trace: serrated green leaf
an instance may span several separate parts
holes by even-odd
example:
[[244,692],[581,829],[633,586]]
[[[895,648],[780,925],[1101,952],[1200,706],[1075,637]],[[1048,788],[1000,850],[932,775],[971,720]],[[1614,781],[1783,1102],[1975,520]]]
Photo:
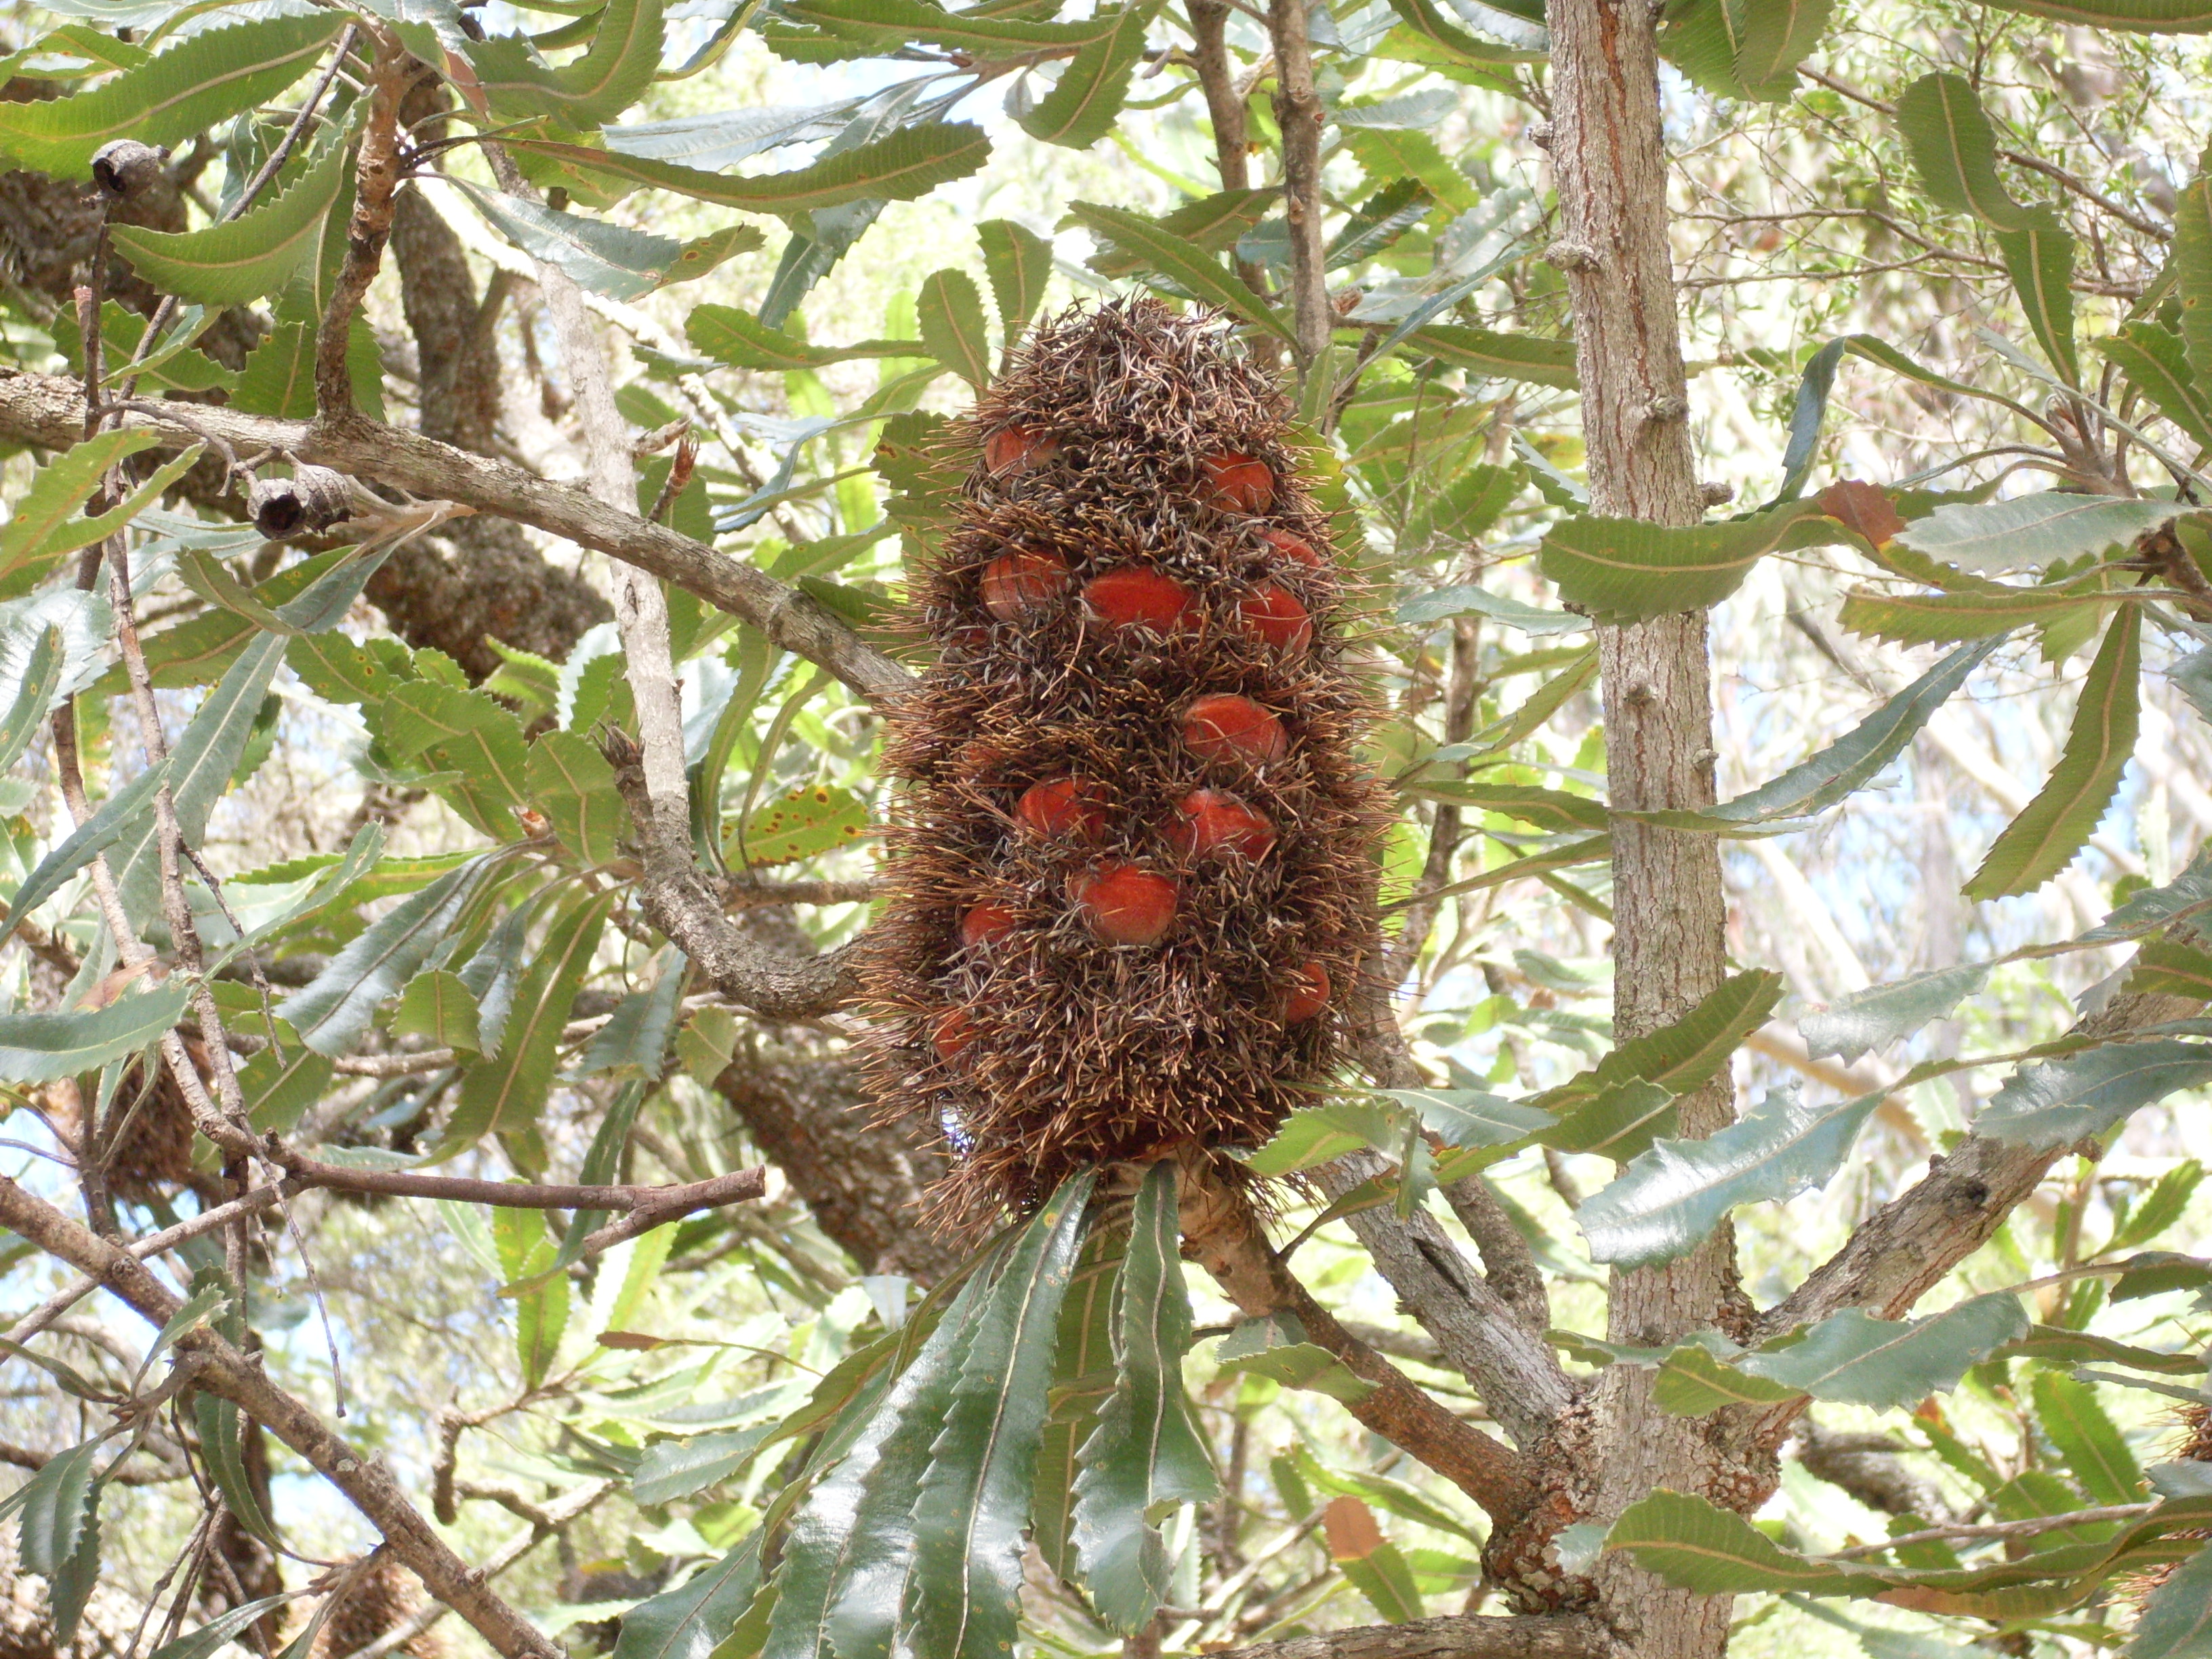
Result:
[[2134,750],[2137,732],[2142,616],[2130,605],[2116,615],[2083,681],[2073,722],[2060,759],[2039,793],[1999,836],[1963,890],[1966,897],[1984,900],[2032,891],[2066,868],[2094,831],[2118,787],[2123,771]]
[[1471,180],[1442,152],[1435,139],[1425,131],[1366,127],[1344,130],[1343,141],[1368,178],[1376,185],[1400,178],[1414,178],[1428,186],[1442,205],[1457,215],[1475,210],[1480,198]]
[[578,733],[556,730],[544,733],[529,747],[524,775],[532,805],[547,817],[562,844],[586,866],[604,866],[616,857],[629,824],[627,811],[617,786],[612,768],[589,739]]
[[474,858],[410,895],[345,945],[314,980],[280,1004],[277,1012],[298,1030],[302,1042],[318,1053],[333,1056],[344,1053],[368,1026],[379,1003],[398,992],[429,957],[471,899],[487,867],[483,860]]
[[1991,1358],[2026,1358],[2055,1364],[2108,1363],[2170,1376],[2202,1375],[2205,1369],[2201,1352],[2163,1352],[2120,1342],[2108,1337],[2038,1324],[2024,1337],[2006,1344],[1992,1352]]
[[151,432],[108,429],[61,451],[35,471],[28,485],[10,505],[8,520],[0,526],[0,578],[80,546],[106,533],[101,529],[85,539],[76,539],[70,526],[88,523],[78,512],[106,470],[128,455],[144,450],[156,440]]
[[[314,378],[315,330],[310,324],[280,320],[247,356],[229,405],[242,411],[293,420],[312,419],[315,407]],[[358,316],[349,325],[348,362],[356,406],[372,419],[383,419],[382,358],[374,330]]]
[[1048,240],[1013,221],[995,218],[978,225],[977,233],[987,274],[1006,341],[1010,344],[1020,336],[1041,304],[1053,270],[1053,248]]
[[[981,1309],[913,1510],[914,1557],[897,1628],[915,1650],[950,1659],[1000,1659],[1012,1650],[1018,1623],[1024,1546],[1062,1300],[1080,1249],[1095,1173],[1086,1170],[1065,1181],[1009,1251],[1006,1265]],[[842,1603],[833,1626],[841,1651],[854,1651],[842,1638],[850,1601]]]
[[870,340],[843,347],[818,346],[767,327],[749,313],[725,306],[708,304],[694,307],[686,324],[686,336],[696,349],[733,367],[770,373],[816,368],[857,358],[903,358],[926,355],[921,342],[910,340]]
[[1879,594],[1856,588],[1846,593],[1838,617],[1844,628],[1863,635],[1908,645],[1986,639],[2011,633],[2027,626],[2046,626],[2112,602],[2113,597],[2075,588],[2017,588],[1993,586],[1985,591],[1900,595]]
[[638,1603],[623,1615],[621,1632],[611,1659],[707,1659],[755,1597],[761,1586],[760,1553],[765,1528],[756,1528],[725,1556],[684,1580],[682,1584]]
[[1766,1021],[1782,993],[1783,982],[1779,975],[1765,970],[1754,970],[1732,975],[1674,1024],[1619,1046],[1595,1066],[1534,1098],[1530,1103],[1555,1112],[1604,1088],[1639,1079],[1677,1095],[1691,1092],[1715,1076],[1747,1035]]
[[88,179],[92,155],[111,140],[128,137],[151,145],[173,146],[275,96],[307,72],[344,20],[331,11],[253,21],[205,30],[87,92],[60,99],[0,105],[0,147],[25,167],[70,179]]
[[1543,53],[1490,41],[1468,33],[1446,19],[1430,0],[1390,0],[1391,7],[1413,37],[1438,50],[1447,58],[1484,68],[1494,68],[1542,60]]
[[1115,1391],[1099,1413],[1097,1428],[1081,1449],[1073,1536],[1093,1604],[1108,1624],[1127,1634],[1148,1623],[1169,1592],[1173,1566],[1153,1518],[1159,1504],[1210,1500],[1219,1490],[1206,1448],[1191,1421],[1182,1382],[1182,1362],[1191,1340],[1191,1316],[1180,1267],[1176,1162],[1165,1158],[1152,1164],[1137,1194],[1126,1255],[1115,1295],[1118,1333]]
[[1247,1167],[1260,1176],[1279,1176],[1319,1165],[1352,1151],[1395,1147],[1400,1132],[1390,1114],[1366,1102],[1346,1098],[1297,1109],[1288,1115],[1272,1138],[1247,1160]]
[[1896,758],[1999,642],[1993,640],[1960,647],[1891,698],[1844,736],[1765,785],[1718,805],[1701,811],[1623,814],[1674,829],[1704,829],[1771,822],[1826,811],[1873,780]]
[[[775,1583],[776,1597],[761,1659],[815,1659],[830,1649],[830,1618],[837,1599],[856,1578],[896,1603],[911,1556],[911,1513],[931,1445],[941,1428],[970,1322],[988,1291],[994,1253],[961,1281],[943,1317],[925,1327],[911,1317],[904,1331],[845,1363],[817,1389],[816,1396],[793,1420],[811,1428],[829,1423],[818,1466],[823,1470],[793,1518]],[[890,1361],[898,1353],[911,1353],[911,1362],[900,1370]]]
[[513,811],[528,799],[527,762],[521,726],[514,715],[483,692],[421,681],[399,685],[386,701],[380,722],[386,747],[400,761],[425,760],[441,774],[455,774],[434,785],[471,824],[495,839],[511,842],[523,833]]
[[1784,101],[1794,94],[1798,79],[1797,67],[1816,47],[1832,16],[1834,0],[1755,0],[1743,7],[1743,21],[1735,55],[1735,76],[1747,97],[1767,101]]
[[1736,73],[1735,62],[1743,29],[1745,6],[1720,0],[1677,0],[1661,15],[1657,45],[1660,53],[1698,86],[1717,98],[1741,99],[1748,95]]
[[1970,84],[1956,74],[1930,73],[1913,82],[1897,100],[1896,119],[1927,194],[1945,210],[1972,215],[1997,231],[2028,230],[2035,210],[2021,205],[2008,194],[1996,172],[1996,149],[1994,131]]
[[616,896],[612,892],[586,896],[556,915],[540,949],[531,958],[514,997],[514,1013],[498,1038],[499,1054],[472,1064],[464,1073],[454,1109],[440,1146],[441,1158],[455,1155],[489,1133],[515,1133],[532,1125],[544,1107],[552,1085],[562,1033]]
[[986,322],[981,300],[972,280],[963,271],[942,268],[924,279],[916,300],[917,320],[922,341],[931,355],[957,374],[979,392],[989,384],[991,366]]
[[1115,1391],[1118,1375],[1114,1349],[1118,1320],[1117,1294],[1126,1241],[1115,1228],[1093,1228],[1063,1299],[1049,1413],[1040,1442],[1032,1517],[1032,1540],[1050,1570],[1072,1585],[1081,1582],[1080,1564],[1073,1546],[1073,1515],[1080,1466],[1079,1455],[1096,1427],[1102,1407]]
[[703,276],[732,256],[763,247],[766,239],[756,226],[734,226],[689,240],[679,240],[597,218],[563,212],[528,199],[465,185],[470,198],[488,221],[536,259],[558,266],[581,287],[619,301],[634,301],[667,285]]
[[1873,987],[1838,1000],[1826,1010],[1801,1018],[1798,1028],[1813,1058],[1835,1055],[1849,1065],[1864,1054],[1909,1036],[1932,1021],[1947,1018],[1962,1000],[1978,992],[1990,971],[1989,963],[1971,963]]
[[1326,1349],[1304,1340],[1304,1330],[1293,1316],[1281,1315],[1243,1320],[1224,1338],[1216,1353],[1217,1368],[1222,1372],[1245,1371],[1273,1380],[1281,1385],[1323,1394],[1348,1404],[1355,1404],[1374,1392],[1374,1386],[1358,1376]]
[[1560,1151],[1604,1155],[1625,1163],[1646,1150],[1656,1138],[1677,1127],[1675,1093],[1660,1085],[1640,1080],[1629,1080],[1575,1097],[1559,1109],[1557,1126],[1538,1136],[1542,1144]]
[[0,1078],[22,1084],[46,1082],[96,1069],[112,1060],[140,1051],[181,1019],[189,993],[184,984],[173,982],[124,999],[97,1012],[0,1014]]
[[793,21],[817,24],[831,33],[875,44],[886,36],[896,41],[910,40],[966,49],[993,56],[1013,56],[1042,48],[1084,46],[1115,33],[1115,15],[1109,11],[1084,21],[1067,22],[1036,21],[1007,14],[1011,8],[975,7],[957,14],[925,0],[799,0],[787,13]]
[[558,1351],[569,1315],[569,1286],[566,1275],[548,1273],[556,1252],[542,1211],[500,1206],[493,1211],[491,1224],[502,1267],[508,1282],[528,1281],[532,1287],[515,1297],[517,1353],[525,1388],[534,1389],[544,1381]]
[[1841,1165],[1867,1119],[1884,1097],[1880,1091],[1845,1102],[1806,1107],[1793,1091],[1773,1090],[1737,1121],[1705,1139],[1656,1140],[1613,1182],[1589,1198],[1575,1214],[1595,1261],[1634,1268],[1674,1259],[1692,1250],[1734,1208],[1747,1203],[1783,1200],[1825,1184]]
[[2199,33],[2212,30],[2212,9],[2201,0],[1989,0],[1996,9],[2086,25],[2147,33]]
[[1432,357],[1441,363],[1480,377],[1570,389],[1578,386],[1572,341],[1521,334],[1509,334],[1455,325],[1431,324],[1415,329],[1398,347],[1408,356]]
[[1604,830],[1610,819],[1603,802],[1531,785],[1492,785],[1446,779],[1418,780],[1403,786],[1403,793],[1413,797],[1452,803],[1478,811],[1491,812],[1555,832]]
[[[258,635],[248,644],[175,739],[161,779],[170,793],[176,826],[185,845],[200,846],[216,803],[228,790],[257,726],[264,696],[284,653],[285,640],[276,635]],[[141,925],[161,912],[161,857],[156,815],[150,802],[117,836],[108,859],[126,912]]]
[[191,231],[166,233],[118,224],[111,228],[110,237],[141,276],[163,292],[210,307],[240,306],[283,289],[319,245],[325,220],[337,198],[352,155],[350,144],[333,141],[302,175],[276,198],[255,206],[236,219]]
[[655,1081],[660,1077],[685,976],[685,958],[677,951],[664,963],[659,978],[649,990],[633,992],[618,1003],[605,1025],[596,1034],[575,1069],[579,1077],[611,1073]]
[[1663,1409],[1676,1416],[1703,1417],[1723,1408],[1742,1406],[1765,1407],[1799,1397],[1790,1386],[1742,1373],[1701,1343],[1692,1340],[1676,1347],[1659,1364],[1653,1382],[1653,1398]]
[[[11,769],[37,735],[60,689],[64,663],[64,648],[61,630],[50,625],[32,630],[0,628],[0,682],[9,699],[6,714],[0,716],[0,773]],[[21,647],[28,642],[27,654]]]
[[661,0],[606,0],[587,53],[567,66],[548,70],[521,36],[503,36],[470,42],[465,52],[475,66],[482,93],[498,118],[509,120],[532,116],[553,117],[569,131],[586,131],[617,115],[641,96],[659,66],[664,33]]
[[1993,573],[2069,563],[2087,555],[2131,544],[2139,537],[2197,509],[2189,502],[2132,500],[2051,491],[1989,502],[1947,505],[1909,524],[1895,538],[1899,544],[1969,572]]
[[272,1545],[277,1540],[274,1528],[264,1511],[247,1471],[245,1456],[244,1423],[237,1405],[203,1392],[191,1398],[199,1431],[201,1454],[231,1515],[243,1529]]
[[757,869],[819,855],[859,842],[867,826],[866,805],[842,785],[816,784],[798,787],[757,810],[746,822],[742,839],[733,832],[724,848],[726,857],[733,866]]
[[2093,1504],[2124,1504],[2140,1501],[2145,1489],[2140,1466],[2123,1436],[2103,1409],[2092,1386],[2056,1372],[2042,1370],[2033,1378],[2032,1390],[2038,1425],[2059,1451],[2077,1485]]
[[2199,386],[2212,380],[2212,179],[2201,169],[2183,188],[2177,204],[2171,264],[2180,300],[2179,329],[2187,363]]
[[2039,1147],[2066,1145],[2081,1139],[2103,1135],[2132,1113],[2179,1090],[2200,1087],[2212,1079],[2212,1048],[2170,1038],[2112,1044],[2018,1071],[1978,1113],[1975,1133],[2009,1144]]
[[[1160,231],[1209,254],[1225,252],[1257,223],[1280,198],[1279,189],[1255,188],[1220,191],[1187,202],[1152,222]],[[1146,269],[1142,254],[1103,246],[1089,263],[1091,270],[1109,277],[1127,276]]]
[[209,1659],[238,1638],[245,1630],[291,1599],[288,1595],[280,1595],[252,1601],[221,1613],[204,1626],[155,1649],[149,1659]]
[[1483,616],[1534,635],[1587,631],[1591,625],[1588,618],[1572,613],[1533,606],[1478,586],[1454,585],[1402,601],[1396,614],[1401,623],[1422,626],[1462,615]]
[[457,974],[441,969],[423,970],[409,981],[390,1027],[394,1036],[421,1036],[435,1045],[474,1054],[479,1048],[477,1000]]
[[734,177],[550,141],[508,140],[514,147],[595,173],[674,192],[722,206],[764,213],[796,214],[866,200],[910,200],[980,168],[990,152],[990,143],[978,126],[963,121],[905,127],[878,141],[830,155],[801,170],[755,177]]
[[107,798],[92,817],[50,852],[9,899],[7,920],[0,924],[0,943],[12,935],[19,923],[52,896],[70,876],[84,867],[120,836],[140,813],[148,809],[167,771],[166,764],[143,771]]
[[2029,222],[2020,229],[1999,231],[1995,238],[2003,263],[2034,335],[2048,359],[2068,386],[2080,385],[2080,365],[2075,335],[2071,283],[2075,260],[2075,241],[2051,209],[2039,208],[2030,210]]
[[1133,69],[1144,52],[1146,32],[1158,9],[1158,0],[1130,0],[1120,8],[1101,10],[1094,21],[1112,20],[1112,29],[1080,48],[1049,92],[1018,116],[1019,124],[1030,137],[1048,143],[1085,150],[1110,131],[1125,103]]
[[1426,185],[1414,179],[1399,179],[1382,185],[1356,208],[1325,247],[1324,268],[1335,270],[1356,265],[1382,252],[1431,214],[1436,205],[1435,196]]
[[1377,1091],[1417,1114],[1423,1127],[1456,1148],[1500,1146],[1516,1143],[1554,1126],[1553,1114],[1524,1103],[1479,1091],[1392,1089]]
[[2125,325],[2118,334],[2097,342],[2098,348],[2159,410],[2200,447],[2212,447],[2212,398],[2190,365],[2182,337],[2151,321]]
[[1605,1549],[1630,1551],[1644,1570],[1698,1594],[1726,1595],[1797,1590],[1834,1594],[1863,1577],[1841,1566],[1810,1559],[1776,1545],[1743,1517],[1702,1498],[1660,1487],[1630,1506],[1607,1530]]
[[[1496,466],[1480,464],[1461,470],[1434,493],[1423,492],[1409,510],[1398,543],[1401,549],[1424,545],[1438,539],[1452,542],[1471,541],[1488,532],[1525,487],[1525,474],[1518,465]],[[1588,626],[1583,619],[1500,599],[1496,603],[1510,610],[1498,619],[1510,621],[1516,614],[1530,625],[1529,631],[1564,631],[1551,627],[1554,617],[1574,627]],[[1433,605],[1441,594],[1431,594],[1405,602],[1399,612],[1401,620],[1426,620],[1419,608]],[[1480,594],[1482,603],[1496,599],[1480,588],[1442,589],[1443,594]]]
[[1137,259],[1146,271],[1164,276],[1200,301],[1262,328],[1286,341],[1291,337],[1288,327],[1265,302],[1231,276],[1221,264],[1158,222],[1133,212],[1079,201],[1070,207],[1071,218]]
[[2136,1619],[2134,1635],[2126,1650],[2127,1659],[2203,1659],[2212,1653],[2212,1547],[2200,1548],[2150,1594]]
[[2016,1294],[1996,1291],[1917,1321],[1887,1321],[1853,1308],[1818,1323],[1791,1346],[1744,1355],[1734,1363],[1745,1374],[1782,1383],[1820,1400],[1887,1409],[1907,1408],[1934,1392],[1950,1390],[1971,1366],[2003,1344],[2024,1337],[2031,1328]]
[[1683,527],[1664,526],[1639,520],[1587,517],[1564,519],[1546,535],[1539,556],[1539,569],[1557,585],[1563,600],[1583,607],[1598,622],[1626,623],[1707,607],[1732,595],[1759,559],[1785,545],[1815,545],[1797,537],[1826,524],[1840,542],[1847,533],[1811,503],[1797,501],[1740,520]]
[[2131,993],[2176,995],[2212,1001],[2212,954],[2171,939],[2145,940],[2130,966],[2126,988]]

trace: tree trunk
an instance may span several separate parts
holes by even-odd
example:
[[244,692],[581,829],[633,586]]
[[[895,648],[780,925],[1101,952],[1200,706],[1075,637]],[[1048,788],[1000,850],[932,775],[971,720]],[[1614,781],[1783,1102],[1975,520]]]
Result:
[[[1700,518],[1667,233],[1667,173],[1656,69],[1655,9],[1643,0],[1549,0],[1554,108],[1551,141],[1563,224],[1548,257],[1566,273],[1572,306],[1593,512],[1684,526]],[[1623,1042],[1672,1022],[1724,978],[1723,902],[1717,841],[1614,820],[1615,1035]],[[1610,797],[1616,809],[1696,808],[1715,799],[1705,617],[1698,611],[1599,631]],[[1606,1372],[1592,1399],[1577,1508],[1605,1522],[1656,1486],[1696,1492],[1738,1507],[1759,1495],[1718,1422],[1674,1418],[1655,1404],[1650,1368],[1620,1366]],[[1732,1229],[1725,1224],[1693,1254],[1661,1267],[1618,1273],[1611,1288],[1609,1334],[1618,1341],[1650,1346],[1703,1328],[1740,1326],[1748,1310],[1737,1282]],[[1673,1589],[1614,1552],[1594,1568],[1601,1614],[1643,1659],[1683,1659],[1724,1651],[1732,1602]],[[1732,1088],[1725,1075],[1680,1103],[1680,1134],[1703,1137],[1732,1121]]]

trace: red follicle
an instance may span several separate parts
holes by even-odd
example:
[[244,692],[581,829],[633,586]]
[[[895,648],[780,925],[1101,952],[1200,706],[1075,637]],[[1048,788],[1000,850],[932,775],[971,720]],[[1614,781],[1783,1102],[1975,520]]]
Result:
[[1298,1024],[1316,1018],[1328,1007],[1332,986],[1325,969],[1318,963],[1310,962],[1294,971],[1278,1003],[1281,1017],[1286,1024]]
[[1273,581],[1262,580],[1244,594],[1239,601],[1240,626],[1244,633],[1273,649],[1292,654],[1304,651],[1310,642],[1314,632],[1307,609],[1295,596]]
[[1011,623],[1045,608],[1063,592],[1071,580],[1072,572],[1067,562],[1054,553],[1024,548],[995,558],[983,569],[981,595],[985,608],[997,621]]
[[1288,750],[1288,734],[1278,717],[1248,698],[1218,693],[1196,699],[1185,710],[1181,730],[1185,745],[1201,760],[1212,763],[1262,764],[1282,759]]
[[1109,820],[1103,793],[1095,782],[1072,777],[1061,777],[1033,784],[1020,798],[1014,811],[1017,822],[1023,830],[1038,839],[1046,841],[1074,840],[1094,844],[1103,840]]
[[1083,589],[1083,601],[1088,613],[1097,621],[1119,628],[1142,627],[1164,634],[1172,631],[1186,621],[1193,601],[1189,590],[1181,583],[1154,570],[1137,566],[1108,572],[1091,580]]
[[969,909],[961,919],[958,930],[963,948],[972,951],[994,950],[1014,933],[1018,919],[1009,907],[987,901]]
[[1036,426],[1018,423],[1002,428],[986,440],[984,453],[986,467],[994,475],[1020,474],[1043,465],[1059,452],[1059,440]]
[[1155,944],[1167,934],[1175,921],[1178,890],[1174,881],[1132,864],[1109,860],[1071,878],[1068,886],[1069,897],[1091,932],[1111,944],[1143,945]]
[[1200,857],[1218,849],[1256,861],[1275,843],[1275,830],[1267,817],[1227,792],[1202,787],[1188,794],[1175,807],[1175,815],[1164,833],[1168,843],[1185,857]]
[[1266,513],[1273,501],[1275,482],[1273,473],[1265,463],[1249,454],[1228,453],[1206,455],[1200,460],[1206,479],[1206,496],[1211,504],[1226,510],[1250,514]]

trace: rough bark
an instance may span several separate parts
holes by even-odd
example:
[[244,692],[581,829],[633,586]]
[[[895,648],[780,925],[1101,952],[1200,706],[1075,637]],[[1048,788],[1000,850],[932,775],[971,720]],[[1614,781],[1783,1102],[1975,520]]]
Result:
[[933,1283],[957,1263],[963,1254],[929,1232],[923,1224],[927,1188],[939,1172],[940,1156],[920,1146],[900,1128],[874,1122],[861,1092],[859,1066],[848,1056],[814,1048],[777,1042],[755,1034],[716,1080],[716,1088],[764,1155],[782,1171],[823,1231],[871,1273],[902,1273],[923,1284]]
[[[1552,145],[1563,224],[1548,256],[1566,274],[1573,313],[1593,512],[1684,526],[1700,518],[1667,233],[1667,171],[1657,86],[1654,9],[1619,0],[1550,0],[1553,105]],[[1725,976],[1724,904],[1716,842],[1614,820],[1615,1030],[1624,1042],[1672,1022]],[[1698,807],[1714,800],[1705,617],[1695,612],[1599,630],[1610,793],[1615,808]],[[1650,1369],[1621,1366],[1606,1371],[1565,1445],[1581,1468],[1573,1508],[1604,1522],[1656,1486],[1693,1491],[1740,1509],[1764,1495],[1765,1480],[1738,1452],[1726,1419],[1680,1419],[1656,1406]],[[1725,1223],[1695,1252],[1667,1266],[1616,1274],[1609,1300],[1609,1334],[1617,1341],[1657,1344],[1703,1327],[1741,1325],[1749,1312],[1736,1281],[1732,1231]],[[1726,1648],[1731,1599],[1697,1596],[1666,1585],[1614,1552],[1593,1569],[1601,1617],[1640,1654],[1666,1659],[1720,1654]],[[1680,1103],[1680,1133],[1707,1136],[1733,1118],[1732,1091],[1725,1075]]]
[[1324,209],[1321,184],[1321,130],[1327,115],[1316,89],[1305,0],[1273,0],[1267,16],[1276,60],[1276,91],[1272,103],[1281,136],[1285,209],[1290,242],[1290,282],[1297,357],[1302,372],[1317,362],[1329,345],[1334,317],[1326,290]]

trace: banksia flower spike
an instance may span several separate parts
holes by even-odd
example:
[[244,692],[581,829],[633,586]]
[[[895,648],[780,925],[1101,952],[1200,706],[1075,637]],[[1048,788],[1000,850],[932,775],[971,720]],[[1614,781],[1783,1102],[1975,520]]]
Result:
[[1329,526],[1297,475],[1281,392],[1212,321],[1143,301],[1073,311],[1036,332],[965,422],[975,459],[954,531],[914,582],[915,619],[939,654],[895,718],[888,762],[908,785],[886,866],[890,896],[872,935],[866,978],[879,1020],[874,1078],[882,1103],[941,1133],[956,1158],[944,1205],[956,1224],[1033,1205],[1076,1168],[1184,1147],[1205,1154],[1258,1146],[1340,1065],[1345,1011],[1376,934],[1376,849],[1388,818],[1378,784],[1354,752],[1371,712],[1342,658],[1340,581],[1328,556]]

